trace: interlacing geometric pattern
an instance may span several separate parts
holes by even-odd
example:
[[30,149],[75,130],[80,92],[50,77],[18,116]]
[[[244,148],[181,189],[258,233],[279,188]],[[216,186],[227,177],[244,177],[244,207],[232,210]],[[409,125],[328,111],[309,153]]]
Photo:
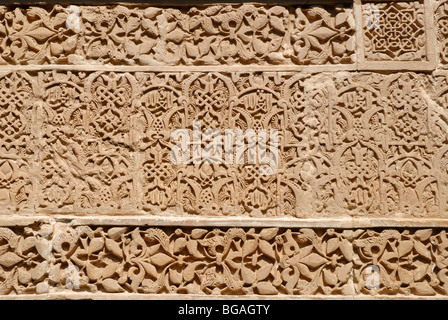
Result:
[[[448,5],[445,0],[389,1],[353,1],[336,4],[304,2],[271,4],[154,5],[148,4],[62,5],[51,3],[39,5],[0,5],[0,298],[68,295],[74,297],[141,296],[151,298],[169,295],[257,297],[269,295],[282,298],[305,297],[448,297]],[[268,148],[264,154],[272,162],[249,162],[251,137],[242,140],[246,148],[219,155],[223,162],[198,161],[197,151],[209,152],[215,137],[231,132],[266,132],[268,146],[278,140],[278,152]],[[189,133],[191,157],[173,162],[173,149],[186,141],[172,134],[178,130]],[[274,162],[269,174],[262,174]]]

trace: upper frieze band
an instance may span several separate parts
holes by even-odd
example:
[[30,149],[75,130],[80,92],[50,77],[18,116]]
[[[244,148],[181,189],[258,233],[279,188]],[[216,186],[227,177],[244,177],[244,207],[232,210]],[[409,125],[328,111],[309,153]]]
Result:
[[20,6],[14,5],[0,6],[0,65],[36,66],[127,66],[151,68],[169,66],[219,67],[240,66],[281,69],[320,67],[337,70],[380,69],[386,67],[390,69],[431,70],[435,67],[435,50],[433,30],[428,5],[422,1],[403,2],[370,2],[327,4],[222,4],[190,6],[126,5],[61,5],[57,4]]

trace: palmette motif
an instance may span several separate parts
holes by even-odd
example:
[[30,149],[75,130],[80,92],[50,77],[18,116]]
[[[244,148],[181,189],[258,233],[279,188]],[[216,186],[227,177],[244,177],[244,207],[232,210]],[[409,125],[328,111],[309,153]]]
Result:
[[425,28],[424,1],[410,1],[408,2],[387,2],[379,3],[371,2],[363,5],[363,17],[365,56],[367,60],[387,60],[423,60],[427,59],[425,47]]
[[[387,229],[375,231],[359,229],[349,230],[325,230],[264,228],[260,229],[236,228],[211,229],[205,228],[181,229],[165,229],[141,227],[92,227],[86,226],[72,227],[58,223],[54,225],[31,226],[23,228],[0,228],[1,249],[0,254],[0,295],[14,294],[55,293],[60,292],[166,294],[233,295],[377,295],[421,295],[425,296],[446,295],[448,288],[447,268],[448,260],[446,230],[434,229],[397,230]],[[368,271],[374,268],[379,272],[373,275]]]

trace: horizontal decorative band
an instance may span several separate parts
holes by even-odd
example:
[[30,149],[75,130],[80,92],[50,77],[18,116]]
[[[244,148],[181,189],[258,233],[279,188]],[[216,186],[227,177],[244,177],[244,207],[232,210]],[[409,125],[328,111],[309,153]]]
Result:
[[[2,214],[149,215],[162,217],[177,216],[280,218],[362,217],[369,218],[445,218],[447,213],[448,173],[446,163],[448,155],[446,143],[447,76],[441,73],[434,76],[412,73],[384,75],[372,73],[305,74],[287,73],[170,73],[47,72],[16,72],[0,75],[0,201]],[[249,157],[262,147],[262,137],[258,136],[255,150],[248,137],[238,143],[235,137],[222,144],[229,130],[256,134],[265,130],[269,163]],[[172,137],[178,131],[185,135],[186,148],[179,159],[173,160],[179,137]],[[212,128],[222,152],[209,151],[212,141],[206,136]],[[194,140],[197,134],[204,138]]]
[[438,297],[447,295],[448,240],[445,229],[358,229],[340,230],[336,229],[222,228],[177,228],[85,226],[72,227],[63,223],[55,223],[0,229],[0,295],[71,294],[82,293],[87,299],[89,295],[101,297],[101,293],[119,294],[124,293],[140,294],[254,296],[272,295],[289,296],[331,295],[356,297],[381,295],[432,296]]
[[0,38],[2,35],[2,62],[8,64],[95,64],[156,65],[187,65],[276,64],[318,65],[323,64],[349,64],[354,62],[355,39],[355,24],[351,9],[332,5],[306,7],[257,5],[247,4],[230,6],[217,4],[205,7],[178,8],[142,7],[116,5],[112,6],[64,6],[31,7],[27,9],[11,6],[3,7],[0,13]]

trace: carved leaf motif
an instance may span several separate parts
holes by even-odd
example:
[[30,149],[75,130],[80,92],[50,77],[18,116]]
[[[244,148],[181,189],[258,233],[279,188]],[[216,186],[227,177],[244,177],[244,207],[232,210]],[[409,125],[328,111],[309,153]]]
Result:
[[255,50],[258,54],[262,54],[267,53],[268,49],[268,43],[266,43],[259,39],[255,38],[253,41],[253,46]]
[[429,238],[432,234],[433,230],[431,229],[420,229],[422,230],[417,230],[415,233],[418,238],[423,242],[429,239]]
[[198,266],[202,263],[201,261],[197,261],[189,264],[188,265],[183,272],[183,277],[186,282],[189,282],[193,280],[195,275],[195,271]]
[[278,293],[278,290],[269,282],[261,282],[257,284],[257,287],[259,294],[266,295],[274,295]]
[[269,13],[274,15],[279,16],[285,13],[285,8],[281,6],[275,6],[269,9]]
[[174,261],[175,260],[171,257],[163,253],[158,253],[151,257],[151,262],[157,266],[162,267],[163,267],[170,263]]
[[176,285],[180,285],[182,282],[182,273],[172,269],[170,269],[169,272],[169,276],[170,282]]
[[327,254],[331,254],[332,253],[339,248],[339,239],[337,238],[332,238],[328,240],[327,245]]
[[175,43],[180,44],[182,41],[184,37],[184,32],[179,29],[175,29],[174,31],[170,32],[167,36],[167,40],[172,41]]
[[106,246],[106,248],[110,251],[117,257],[123,259],[123,252],[121,248],[118,243],[117,244],[114,240],[107,238],[105,242]]
[[185,43],[186,51],[189,57],[196,58],[199,54],[199,48],[193,44],[189,43]]
[[51,54],[55,56],[57,56],[63,53],[64,49],[63,49],[62,45],[55,43],[51,43],[50,46]]
[[337,269],[337,276],[339,280],[339,281],[343,283],[347,281],[350,275],[351,270],[352,272],[353,263],[349,263],[342,266]]
[[242,280],[246,283],[249,284],[253,284],[256,280],[256,273],[248,268],[243,266],[241,269]]
[[427,296],[431,296],[436,294],[435,290],[426,282],[419,282],[414,284],[414,289],[416,294],[419,295]]
[[261,281],[266,279],[269,275],[272,269],[272,265],[267,264],[259,269],[256,273],[256,275],[257,281]]
[[150,263],[142,261],[139,263],[141,263],[145,270],[147,274],[148,275],[153,279],[157,279],[159,275],[155,266]]
[[149,19],[153,19],[155,17],[160,13],[162,12],[162,8],[150,7],[144,10],[144,16]]
[[41,27],[27,32],[27,36],[31,37],[39,41],[45,41],[49,38],[54,35],[54,32],[46,28]]
[[12,252],[8,252],[0,256],[0,265],[4,267],[9,268],[15,265],[23,260],[23,259],[14,253]]
[[411,283],[413,280],[413,278],[412,273],[407,270],[403,269],[404,268],[399,268],[398,271],[399,278],[403,283],[407,285]]
[[201,24],[205,31],[210,34],[215,34],[219,32],[219,31],[214,28],[213,25],[212,19],[209,17],[203,17],[202,20],[202,24]]
[[333,30],[326,27],[321,27],[309,33],[310,35],[315,37],[322,41],[325,41],[336,35],[337,32]]
[[126,26],[126,32],[129,33],[137,29],[140,25],[140,18],[135,16],[130,16],[128,20]]
[[422,263],[421,265],[418,265],[416,262],[417,268],[413,270],[414,281],[420,281],[424,278],[427,273],[428,269],[428,265]]
[[194,240],[189,240],[187,243],[187,248],[190,254],[197,258],[203,258],[204,256],[199,252],[197,248],[198,248],[198,241]]
[[95,238],[91,240],[91,241],[88,248],[88,253],[89,255],[95,253],[99,251],[104,247],[104,242],[105,244],[104,238]]
[[118,284],[117,280],[115,280],[110,278],[102,281],[102,285],[105,291],[111,293],[117,293],[126,291]]
[[49,268],[48,267],[49,265],[47,261],[45,261],[34,267],[34,268],[32,271],[32,279],[36,281],[38,281],[42,280],[42,279],[47,272]]
[[355,37],[351,37],[350,40],[349,38],[345,44],[345,48],[349,51],[351,51],[351,52],[355,50],[356,40],[355,42]]
[[115,273],[117,269],[117,264],[113,262],[110,262],[104,269],[102,275],[103,278],[108,278],[112,277]]
[[[48,240],[44,239],[41,239],[37,240],[32,238],[29,240],[34,240],[35,242],[35,246],[37,251],[41,256],[41,257],[45,259],[49,259],[51,254],[50,244]],[[27,250],[29,245],[33,245],[31,243],[27,243],[27,246],[25,246],[24,250]]]
[[253,28],[256,30],[260,29],[266,26],[269,20],[268,19],[265,15],[260,15],[254,20],[253,24]]
[[285,30],[283,22],[281,18],[275,16],[271,16],[269,20],[270,23],[274,29],[281,32],[285,32]]
[[255,240],[249,240],[245,242],[242,249],[242,255],[243,257],[247,256],[251,254],[257,249],[258,245],[257,241]]
[[419,241],[415,241],[414,246],[416,250],[419,254],[427,259],[431,259],[431,255],[429,251],[425,245]]
[[269,241],[275,237],[278,233],[279,229],[277,228],[265,228],[267,229],[263,229],[260,233],[261,238],[264,240]]
[[[9,248],[9,245],[7,244],[0,246],[0,256],[7,252]],[[24,240],[24,244],[30,244],[32,246],[27,248],[26,247],[19,251],[19,253],[21,253],[20,251],[23,251],[33,247],[34,245],[35,237],[34,239],[29,239],[32,237],[30,237],[26,239],[28,239],[32,240],[27,242],[29,243],[26,243]]]
[[339,27],[340,26],[347,21],[347,19],[349,15],[347,12],[341,12],[337,14],[335,18],[335,27]]
[[332,272],[330,270],[324,269],[323,272],[323,278],[326,284],[331,285],[329,286],[334,286],[336,285],[338,281],[338,277]]
[[327,262],[327,260],[323,257],[318,254],[314,253],[312,253],[300,260],[302,261],[300,262],[312,268],[317,268]]
[[[108,236],[113,240],[118,240],[121,236],[122,235],[127,232],[127,227],[114,227],[108,230]],[[106,242],[107,244],[107,241]]]
[[353,246],[351,242],[346,239],[342,239],[342,240],[340,244],[340,248],[344,256],[348,261],[352,261],[353,255]]
[[25,284],[25,285],[32,281],[31,272],[27,271],[29,270],[22,269],[18,269],[18,279],[21,284]]
[[159,32],[154,22],[148,19],[143,19],[142,22],[142,28],[150,35],[154,37],[157,37],[159,34]]
[[301,258],[302,256],[302,258],[307,256],[312,252],[314,247],[313,246],[311,243],[310,245],[308,245],[300,249],[299,254]]
[[267,256],[275,260],[276,258],[276,256],[271,244],[264,240],[260,240],[259,242],[259,246],[261,251],[262,252]]
[[346,50],[346,48],[343,44],[337,43],[333,43],[332,46],[333,46],[333,50],[334,54],[339,55],[343,55]]
[[202,229],[196,228],[191,231],[191,238],[194,239],[198,239],[203,237],[208,231],[204,229]]
[[130,56],[135,56],[139,54],[140,49],[138,45],[137,45],[132,41],[126,41],[125,44],[125,49]]
[[[148,54],[151,50],[156,44],[157,43],[153,40],[148,38],[146,40],[145,38],[143,42],[140,46],[139,54],[143,56]],[[142,57],[140,57],[140,60],[142,60]]]
[[[307,46],[306,50],[304,50],[306,54],[302,57],[304,58],[309,54],[308,50],[310,49],[307,47],[311,46],[313,48],[317,49],[321,49],[322,47],[321,43],[319,41],[316,37],[311,36],[307,36],[306,39],[309,43]],[[301,49],[300,51],[302,51]]]
[[411,240],[404,240],[406,241],[401,241],[398,247],[398,253],[399,257],[405,256],[407,254],[412,250],[414,246],[414,242]]
[[90,263],[87,263],[86,266],[87,275],[91,281],[96,281],[101,278],[103,271],[101,268],[97,267]]
[[54,28],[56,29],[66,24],[68,15],[65,13],[61,12],[57,14],[56,15],[52,20],[53,29]]
[[309,269],[305,264],[299,263],[298,262],[297,266],[301,274],[302,275],[306,278],[311,279],[313,278],[313,274],[311,273]]
[[183,248],[185,248],[187,242],[185,238],[179,238],[175,240],[174,245],[173,252],[176,253],[177,253],[183,250]]

